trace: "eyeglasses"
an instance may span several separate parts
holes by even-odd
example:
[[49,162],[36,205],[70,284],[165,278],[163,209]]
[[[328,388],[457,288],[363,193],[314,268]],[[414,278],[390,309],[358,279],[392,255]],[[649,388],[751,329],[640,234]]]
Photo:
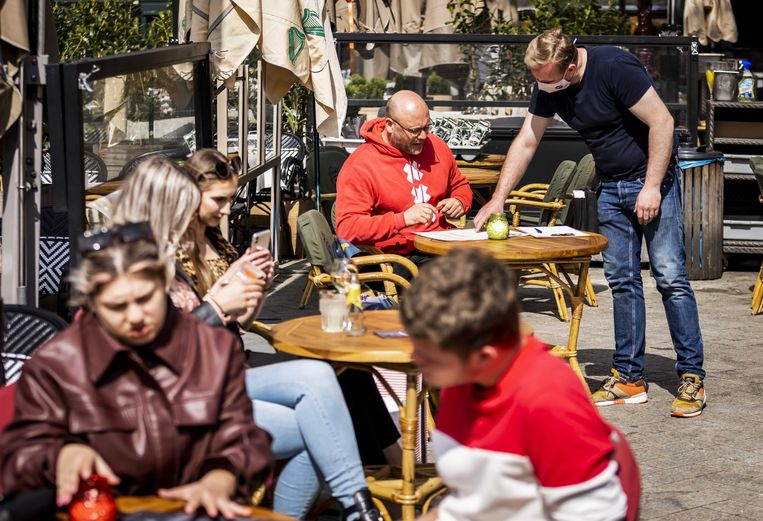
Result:
[[155,241],[151,225],[147,222],[130,223],[110,228],[102,228],[85,232],[83,235],[78,237],[77,245],[80,253],[85,254],[92,252],[99,251],[114,244],[117,240],[122,243],[130,243],[142,240],[146,240]]
[[388,116],[387,117],[412,137],[416,137],[422,133],[420,132],[431,133],[432,123],[430,120],[424,127],[412,128],[408,128],[399,123],[398,121]]

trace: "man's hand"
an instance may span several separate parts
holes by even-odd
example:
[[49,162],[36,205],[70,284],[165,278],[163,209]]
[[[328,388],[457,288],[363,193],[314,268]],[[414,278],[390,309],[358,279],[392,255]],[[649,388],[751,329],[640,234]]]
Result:
[[504,213],[505,198],[497,199],[493,197],[478,212],[474,219],[475,230],[480,231],[483,227],[492,213]]
[[464,208],[462,204],[458,199],[454,198],[447,198],[440,201],[436,206],[437,210],[443,214],[448,218],[453,219],[457,219],[461,217],[464,213]]
[[237,516],[249,516],[252,510],[229,499],[235,490],[236,477],[231,473],[224,470],[213,470],[204,475],[201,480],[182,486],[169,489],[161,489],[157,492],[161,498],[186,500],[185,513],[192,516],[200,506],[204,509],[209,517],[214,518],[220,514],[227,519],[233,519]]
[[120,480],[98,453],[92,448],[83,444],[66,444],[59,452],[56,464],[57,505],[61,506],[69,504],[79,487],[80,480],[87,480],[94,473],[106,478],[110,485],[118,485]]
[[646,225],[658,216],[661,202],[661,194],[659,186],[655,187],[645,185],[640,192],[636,201],[635,210],[639,224]]
[[437,213],[437,209],[429,203],[417,203],[404,212],[404,217],[406,226],[411,226],[415,224],[427,224],[434,221],[435,216]]

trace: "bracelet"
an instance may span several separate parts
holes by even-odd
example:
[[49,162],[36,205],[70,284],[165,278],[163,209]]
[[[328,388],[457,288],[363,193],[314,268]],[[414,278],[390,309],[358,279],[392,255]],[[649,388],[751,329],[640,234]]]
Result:
[[211,292],[205,296],[203,300],[209,303],[218,315],[221,320],[225,321],[228,317],[227,313],[225,313],[219,304],[212,298]]

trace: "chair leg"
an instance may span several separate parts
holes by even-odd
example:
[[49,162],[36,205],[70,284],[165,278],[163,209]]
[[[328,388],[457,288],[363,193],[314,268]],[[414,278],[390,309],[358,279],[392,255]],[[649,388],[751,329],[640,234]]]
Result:
[[[556,281],[548,277],[549,285],[552,291],[558,309],[560,321],[569,321],[569,315],[567,310],[567,306],[563,289],[559,285]],[[549,270],[557,277],[559,276],[556,264],[550,262],[548,265]]]
[[763,312],[763,261],[761,267],[756,280],[755,283],[752,296],[751,309],[751,314],[755,315],[759,314]]
[[307,304],[309,300],[313,290],[314,284],[310,276],[308,276],[302,294],[299,304],[299,309],[303,309]]
[[589,306],[594,307],[598,307],[598,299],[593,288],[590,278],[590,275],[586,275],[586,284],[585,295]]

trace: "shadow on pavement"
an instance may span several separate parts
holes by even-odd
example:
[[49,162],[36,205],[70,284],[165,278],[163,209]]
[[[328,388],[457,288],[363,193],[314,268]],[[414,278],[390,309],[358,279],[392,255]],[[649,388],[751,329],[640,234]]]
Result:
[[[678,379],[675,369],[675,359],[651,353],[647,353],[645,357],[645,375],[649,385],[655,385],[669,391],[673,392],[678,384]],[[597,389],[606,375],[608,375],[611,367],[614,349],[585,349],[577,352],[580,364],[585,367],[585,374],[597,376],[586,376],[586,381],[592,390]]]

